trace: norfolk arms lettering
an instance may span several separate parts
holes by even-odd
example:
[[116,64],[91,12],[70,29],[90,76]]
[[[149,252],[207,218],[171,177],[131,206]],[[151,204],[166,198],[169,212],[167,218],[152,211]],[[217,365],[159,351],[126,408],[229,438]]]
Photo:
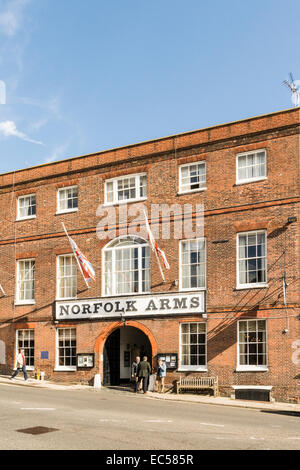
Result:
[[199,292],[195,294],[177,295],[143,296],[132,298],[122,298],[114,299],[106,298],[91,300],[81,300],[65,302],[56,302],[56,320],[75,319],[98,318],[117,316],[126,316],[159,315],[189,313],[204,313],[204,292]]

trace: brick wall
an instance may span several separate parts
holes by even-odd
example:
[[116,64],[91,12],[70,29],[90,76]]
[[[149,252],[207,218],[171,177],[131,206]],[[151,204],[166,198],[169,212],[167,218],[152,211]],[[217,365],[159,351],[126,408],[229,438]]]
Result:
[[[36,364],[41,350],[49,350],[49,359],[42,364],[48,375],[58,380],[90,380],[101,367],[101,351],[95,349],[99,336],[112,322],[76,323],[78,352],[96,351],[96,368],[89,372],[54,372],[55,344],[54,303],[56,296],[56,258],[58,254],[70,253],[70,247],[62,229],[63,221],[70,234],[95,268],[96,280],[89,291],[78,273],[78,298],[96,298],[102,296],[102,249],[107,241],[97,239],[96,228],[100,219],[96,213],[98,206],[104,202],[104,179],[122,175],[147,172],[147,206],[149,211],[153,203],[204,205],[204,233],[207,244],[207,290],[208,374],[218,374],[222,392],[230,395],[232,385],[253,384],[274,385],[274,396],[281,399],[293,399],[297,394],[299,378],[298,368],[291,360],[293,342],[299,338],[299,263],[299,220],[299,108],[219,126],[45,165],[0,176],[0,207],[2,222],[0,229],[0,254],[2,262],[0,281],[8,296],[0,298],[0,339],[6,344],[6,363],[0,366],[1,371],[6,372],[13,364],[16,328],[35,328]],[[236,290],[236,242],[237,232],[266,229],[268,244],[268,288]],[[235,372],[237,351],[236,336],[237,320],[241,318],[266,318],[268,322],[268,372]],[[258,182],[236,185],[236,153],[266,148],[267,154],[267,179]],[[14,306],[16,259],[35,258],[36,266],[35,306]],[[166,252],[171,268],[166,274],[166,283],[162,284],[155,258],[151,253],[151,292],[176,292],[179,274],[178,257],[179,240],[159,240],[159,246]],[[188,317],[138,320],[154,335],[159,352],[179,350],[179,322],[193,319]],[[181,164],[206,160],[207,187],[205,191],[188,194],[178,194],[178,169]],[[77,184],[79,192],[79,208],[77,212],[56,215],[56,193],[59,188]],[[37,199],[37,218],[25,221],[16,221],[16,202],[18,196],[35,192]],[[283,255],[284,250],[288,284],[288,306],[284,309],[282,291]],[[287,218],[296,216],[298,221],[287,225]],[[179,373],[169,373],[168,381],[175,380]],[[289,320],[289,333],[281,333]]]

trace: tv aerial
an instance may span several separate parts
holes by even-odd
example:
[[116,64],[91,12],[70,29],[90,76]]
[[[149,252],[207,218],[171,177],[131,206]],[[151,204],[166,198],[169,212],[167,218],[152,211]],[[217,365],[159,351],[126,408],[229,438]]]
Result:
[[290,81],[286,80],[283,81],[283,84],[288,87],[292,94],[292,101],[295,107],[299,107],[300,105],[300,82],[299,80],[295,81],[293,77],[292,73],[290,73],[289,76]]

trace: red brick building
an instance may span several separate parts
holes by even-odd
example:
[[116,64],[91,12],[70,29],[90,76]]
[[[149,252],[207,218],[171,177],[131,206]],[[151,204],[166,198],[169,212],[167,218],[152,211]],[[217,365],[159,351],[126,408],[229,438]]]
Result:
[[[17,347],[24,346],[29,374],[40,368],[52,380],[90,383],[98,373],[104,384],[114,384],[129,381],[131,363],[136,354],[148,354],[155,367],[157,355],[164,355],[168,361],[167,383],[174,383],[180,375],[218,376],[220,394],[241,396],[246,389],[248,397],[271,394],[277,400],[299,400],[300,316],[299,185],[299,107],[284,111],[43,165],[0,175],[0,206],[1,210],[0,245],[1,266],[0,283],[4,291],[0,295],[0,372],[7,374],[14,368]],[[190,220],[196,221],[198,206],[204,206],[204,233],[196,238],[174,237],[173,228],[178,216],[171,212],[171,239],[157,236],[158,245],[166,254],[171,270],[164,269],[164,283],[155,256],[144,237],[126,236],[123,231],[136,218],[129,214],[128,221],[118,218],[111,228],[115,236],[109,240],[100,240],[96,230],[107,208],[115,208],[118,215],[125,201],[131,210],[137,202],[144,204],[150,213],[153,204],[191,205]],[[63,222],[72,238],[94,267],[97,277],[87,289],[62,226]],[[151,219],[153,230],[161,228],[165,215],[161,214]]]

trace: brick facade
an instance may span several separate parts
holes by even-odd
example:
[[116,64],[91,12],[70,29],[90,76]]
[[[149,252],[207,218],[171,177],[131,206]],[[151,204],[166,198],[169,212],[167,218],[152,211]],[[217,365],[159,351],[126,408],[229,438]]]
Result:
[[[273,386],[272,395],[275,399],[290,401],[299,400],[299,364],[295,361],[296,341],[300,339],[300,292],[299,288],[300,270],[299,233],[300,229],[299,118],[300,109],[289,110],[93,154],[0,175],[0,206],[2,223],[0,227],[1,284],[7,295],[0,297],[0,338],[2,349],[0,356],[0,371],[7,374],[13,369],[16,346],[16,330],[34,329],[34,367],[45,370],[47,376],[57,381],[90,382],[96,373],[103,375],[103,349],[106,340],[115,329],[124,327],[123,322],[113,319],[55,322],[54,314],[57,284],[56,260],[58,255],[71,253],[70,246],[61,226],[63,221],[71,236],[95,268],[96,280],[88,290],[79,272],[77,299],[102,298],[102,250],[107,241],[97,239],[96,228],[100,220],[96,210],[104,201],[105,179],[140,173],[147,173],[147,199],[144,203],[150,211],[151,204],[204,204],[204,234],[206,241],[206,316],[196,315],[145,317],[128,319],[125,325],[137,328],[146,334],[152,346],[153,364],[157,353],[180,353],[180,322],[205,322],[207,327],[207,370],[199,374],[219,376],[220,393],[228,396],[233,393],[232,385]],[[267,234],[267,286],[253,289],[237,289],[237,233],[265,230]],[[267,369],[263,371],[237,371],[237,324],[240,319],[265,319],[267,324]],[[73,326],[76,330],[76,353],[95,353],[95,368],[73,371],[56,371],[56,329]],[[156,240],[166,254],[172,269],[165,272],[166,283],[162,283],[155,257],[151,252],[151,293],[178,293],[179,265],[179,240]],[[236,154],[260,149],[265,149],[267,154],[267,179],[236,185]],[[15,305],[17,260],[35,258],[35,305]],[[179,165],[206,161],[206,190],[178,195]],[[57,189],[73,185],[78,186],[78,211],[57,215]],[[36,218],[16,222],[17,197],[36,193]],[[284,258],[288,285],[286,307],[283,300],[282,279]],[[168,371],[167,382],[172,383],[180,374],[192,374],[197,372]],[[49,351],[48,359],[41,359],[41,351]],[[296,221],[288,223],[289,217],[297,217]],[[116,225],[117,235],[122,227]]]

